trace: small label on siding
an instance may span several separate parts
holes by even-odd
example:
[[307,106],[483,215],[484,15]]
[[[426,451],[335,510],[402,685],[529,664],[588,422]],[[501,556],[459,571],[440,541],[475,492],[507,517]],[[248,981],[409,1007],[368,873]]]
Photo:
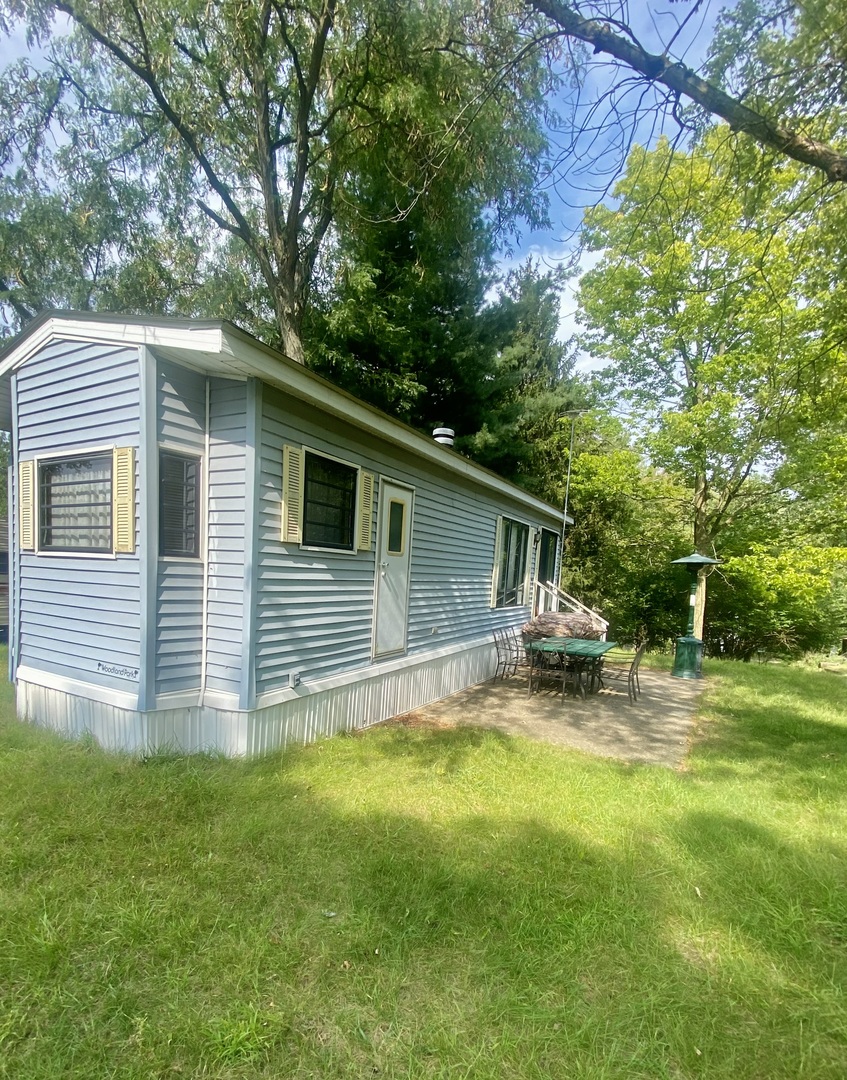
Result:
[[98,661],[96,669],[99,673],[134,681],[138,681],[139,675],[139,669]]

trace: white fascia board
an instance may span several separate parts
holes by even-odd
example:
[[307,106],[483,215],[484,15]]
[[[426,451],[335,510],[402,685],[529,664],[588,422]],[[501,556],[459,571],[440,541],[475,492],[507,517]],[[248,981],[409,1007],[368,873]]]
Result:
[[161,319],[75,318],[71,315],[55,315],[47,318],[5,355],[0,365],[0,378],[15,370],[53,340],[87,341],[152,347],[188,361],[187,352],[195,357],[197,367],[222,375],[229,373],[237,377],[258,377],[342,420],[374,435],[454,474],[512,499],[548,520],[561,521],[561,511],[366,404],[230,324],[215,322]]
[[173,347],[220,354],[222,350],[223,329],[221,325],[200,324],[193,328],[188,328],[184,325],[137,321],[97,320],[92,318],[78,319],[56,315],[47,319],[30,334],[25,336],[17,347],[13,347],[0,364],[0,377],[18,368],[53,340],[65,340],[168,348]]
[[244,358],[251,373],[331,415],[351,424],[436,465],[447,471],[507,496],[560,524],[562,516],[561,511],[410,428],[338,388],[284,356],[242,337],[240,333],[228,334],[224,331],[224,349],[231,351],[234,359]]

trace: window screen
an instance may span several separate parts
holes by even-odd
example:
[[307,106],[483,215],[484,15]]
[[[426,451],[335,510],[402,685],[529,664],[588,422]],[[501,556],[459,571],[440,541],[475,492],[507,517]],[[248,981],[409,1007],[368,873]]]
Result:
[[39,468],[39,547],[44,550],[89,551],[112,551],[112,454],[42,463]]
[[502,518],[502,524],[496,602],[497,607],[521,605],[526,602],[524,594],[529,538],[529,526],[506,518]]
[[200,462],[197,458],[162,450],[159,457],[159,548],[161,556],[182,557],[199,557],[200,551],[199,515],[200,497]]
[[355,503],[358,472],[356,468],[306,451],[305,466],[303,527],[303,543],[308,546],[340,548],[352,550],[354,546]]

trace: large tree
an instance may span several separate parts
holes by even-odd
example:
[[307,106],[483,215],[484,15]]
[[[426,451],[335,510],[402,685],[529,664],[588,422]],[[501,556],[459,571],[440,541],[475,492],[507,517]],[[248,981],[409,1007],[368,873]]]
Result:
[[[793,242],[814,225],[797,202],[797,170],[790,164],[759,174],[755,186],[738,182],[739,160],[721,127],[689,153],[675,151],[664,141],[652,153],[636,147],[616,191],[616,207],[597,207],[586,214],[585,236],[588,247],[601,253],[600,263],[583,277],[580,290],[581,317],[586,327],[585,344],[594,355],[609,361],[606,378],[642,428],[653,463],[684,474],[692,491],[693,542],[700,553],[713,554],[718,537],[738,508],[762,495],[750,478],[779,467],[798,417],[808,416],[816,385],[843,377],[842,355],[822,338],[819,298],[807,289],[808,265]],[[697,608],[697,629],[701,634],[706,582],[703,578]]]
[[[249,275],[262,280],[276,323],[276,340],[294,359],[303,359],[302,326],[312,284],[339,208],[354,214],[374,162],[389,170],[398,196],[387,213],[400,219],[428,195],[431,185],[446,172],[457,190],[469,190],[508,227],[521,216],[538,223],[544,203],[532,186],[544,150],[543,121],[545,93],[556,85],[533,43],[535,18],[484,19],[470,0],[449,4],[299,0],[289,4],[219,0],[199,5],[190,0],[117,0],[109,5],[80,0],[4,0],[6,19],[25,16],[31,35],[47,43],[45,65],[19,67],[5,85],[8,102],[2,145],[7,168],[25,158],[46,170],[44,151],[59,124],[64,137],[94,153],[105,166],[130,171],[134,182],[155,196],[176,179],[208,221],[235,243]],[[71,34],[49,41],[50,23],[58,14],[70,21]]]

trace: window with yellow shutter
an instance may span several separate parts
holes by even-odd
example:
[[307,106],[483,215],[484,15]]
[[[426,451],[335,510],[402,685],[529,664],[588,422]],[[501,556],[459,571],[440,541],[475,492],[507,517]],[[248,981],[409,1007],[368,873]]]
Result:
[[283,543],[298,543],[305,547],[353,552],[370,549],[372,545],[374,475],[344,461],[309,449],[285,445],[283,455],[282,525],[281,535]]
[[32,459],[19,462],[18,474],[19,478],[18,493],[19,525],[19,540],[21,550],[32,551],[35,547],[35,463]]
[[114,552],[119,553],[133,553],[135,549],[135,495],[134,452],[131,447],[115,448],[113,455],[113,508]]
[[113,550],[113,522],[112,487],[113,455],[109,453],[39,462],[38,489],[38,516],[39,550],[49,551],[96,552]]

